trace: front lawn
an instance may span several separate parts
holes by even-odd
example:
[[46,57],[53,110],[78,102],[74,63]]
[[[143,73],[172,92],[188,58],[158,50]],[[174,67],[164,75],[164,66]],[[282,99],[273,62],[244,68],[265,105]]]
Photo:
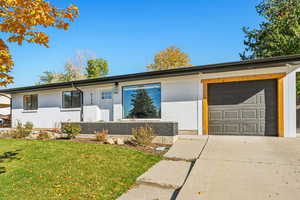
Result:
[[7,200],[36,200],[53,199],[66,200],[93,199],[110,200],[115,199],[119,196],[135,183],[136,178],[161,159],[158,155],[148,155],[134,150],[116,146],[73,142],[69,141],[49,141],[27,140],[0,139],[0,199]]

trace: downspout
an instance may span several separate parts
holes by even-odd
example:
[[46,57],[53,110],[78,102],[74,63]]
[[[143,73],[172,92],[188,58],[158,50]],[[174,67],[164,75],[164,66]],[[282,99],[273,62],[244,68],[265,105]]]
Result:
[[12,97],[8,97],[10,98],[10,128],[12,128]]
[[78,92],[79,90],[80,96],[80,102],[81,100],[80,104],[81,102],[80,113],[80,122],[83,122],[84,121],[83,116],[83,108],[84,104],[83,91],[74,85],[74,83],[72,83],[72,87],[76,89]]

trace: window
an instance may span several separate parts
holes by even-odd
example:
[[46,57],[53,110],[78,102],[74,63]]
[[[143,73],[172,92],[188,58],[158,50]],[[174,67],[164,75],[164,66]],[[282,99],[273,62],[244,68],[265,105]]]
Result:
[[102,94],[102,98],[101,96],[102,100],[111,100],[112,98],[112,92],[110,91],[103,91]]
[[38,95],[24,95],[23,98],[23,109],[26,110],[37,110],[38,108]]
[[63,100],[62,105],[63,103],[63,108],[77,108],[81,106],[81,93],[78,91],[67,91],[63,92]]
[[161,85],[159,84],[147,84],[145,85],[127,86],[123,87],[122,91],[123,95],[123,117],[126,118],[148,119],[161,118]]

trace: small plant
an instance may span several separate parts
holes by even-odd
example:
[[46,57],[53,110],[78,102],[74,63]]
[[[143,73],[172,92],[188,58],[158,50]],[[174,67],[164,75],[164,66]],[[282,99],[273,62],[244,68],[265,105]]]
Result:
[[46,140],[50,139],[50,135],[49,134],[47,131],[43,131],[41,130],[38,135],[37,138],[39,140]]
[[148,125],[147,125],[136,128],[133,128],[132,130],[132,134],[134,138],[134,140],[138,145],[147,146],[151,143],[157,134],[155,133],[153,128]]
[[15,138],[24,138],[28,136],[32,133],[33,128],[33,124],[30,122],[26,122],[24,126],[19,120],[17,123],[16,129],[12,131],[12,137]]
[[103,142],[107,142],[108,136],[108,130],[104,129],[101,131],[95,132],[97,142],[98,141]]
[[81,130],[80,124],[74,123],[64,123],[62,126],[62,133],[67,134],[68,139],[69,138],[73,138],[78,135],[80,134]]

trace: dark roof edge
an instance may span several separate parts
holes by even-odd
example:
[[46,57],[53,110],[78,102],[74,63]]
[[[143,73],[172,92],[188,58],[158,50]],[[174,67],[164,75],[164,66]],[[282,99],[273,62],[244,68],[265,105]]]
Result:
[[300,62],[300,53],[295,55],[282,56],[260,59],[256,59],[243,61],[222,63],[188,67],[157,71],[144,72],[138,73],[105,77],[92,79],[88,79],[66,82],[40,85],[23,87],[6,89],[0,90],[0,93],[16,93],[34,91],[42,90],[63,88],[72,87],[72,85],[81,86],[93,85],[100,84],[105,84],[119,82],[131,81],[145,79],[151,79],[156,78],[178,76],[196,74],[200,72],[206,73],[218,71],[218,70],[225,71],[246,69],[261,68],[272,67],[277,65],[288,64],[293,64],[296,62]]

